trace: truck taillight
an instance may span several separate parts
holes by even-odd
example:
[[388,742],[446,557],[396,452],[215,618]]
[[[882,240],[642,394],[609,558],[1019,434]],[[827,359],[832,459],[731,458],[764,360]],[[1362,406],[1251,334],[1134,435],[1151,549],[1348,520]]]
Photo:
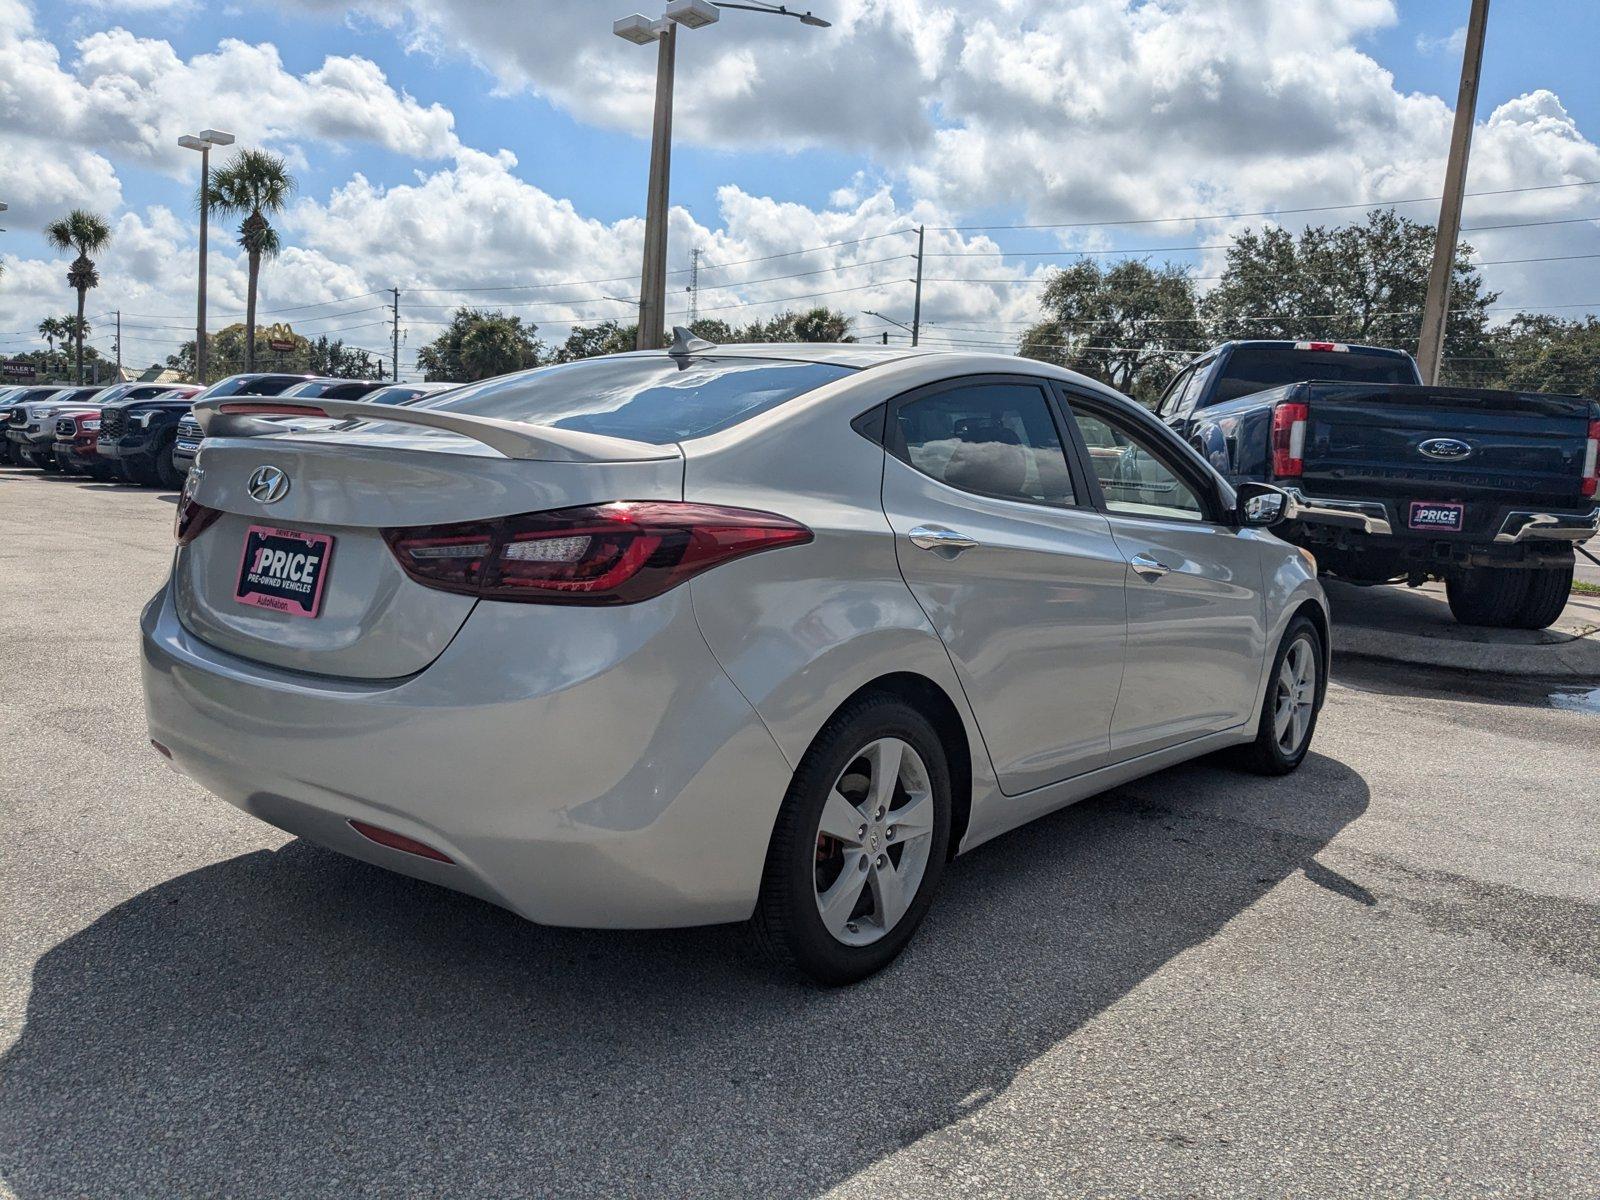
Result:
[[1590,497],[1596,496],[1598,482],[1600,482],[1600,420],[1590,420],[1588,427],[1588,433],[1585,452],[1581,485],[1581,494]]
[[403,571],[413,580],[431,588],[489,599],[551,604],[590,605],[628,604],[654,597],[715,566],[759,551],[812,542],[812,530],[788,518],[760,511],[681,502],[635,500],[444,525],[381,530]]
[[1311,341],[1303,341],[1295,343],[1295,349],[1302,351],[1341,352],[1349,352],[1349,345],[1331,342]]
[[1304,467],[1303,459],[1309,413],[1308,404],[1301,402],[1287,402],[1276,405],[1273,411],[1271,432],[1272,472],[1275,478],[1302,476]]

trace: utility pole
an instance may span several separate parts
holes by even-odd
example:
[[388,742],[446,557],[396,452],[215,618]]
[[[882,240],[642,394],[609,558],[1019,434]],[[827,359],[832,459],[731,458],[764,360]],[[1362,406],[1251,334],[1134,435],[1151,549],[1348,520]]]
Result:
[[1460,232],[1461,216],[1486,31],[1489,0],[1472,0],[1441,208],[1417,354],[1424,384],[1435,385],[1442,364],[1455,256]]
[[675,59],[676,22],[667,19],[658,39],[658,62],[647,202],[646,225],[636,346],[638,350],[658,350],[665,327],[665,291],[670,155]]
[[918,249],[916,255],[916,270],[914,308],[911,335],[911,344],[914,348],[919,344],[924,252],[925,226],[918,226]]
[[392,382],[399,383],[399,312],[398,308],[400,292],[397,286],[392,289],[393,297],[392,354]]
[[688,316],[688,323],[691,328],[698,321],[698,304],[699,272],[701,253],[700,248],[694,248],[691,253],[691,259],[690,278],[688,288],[689,295]]
[[115,310],[116,322],[115,348],[116,352],[117,380],[121,382],[123,364],[122,355],[121,318],[120,309]]

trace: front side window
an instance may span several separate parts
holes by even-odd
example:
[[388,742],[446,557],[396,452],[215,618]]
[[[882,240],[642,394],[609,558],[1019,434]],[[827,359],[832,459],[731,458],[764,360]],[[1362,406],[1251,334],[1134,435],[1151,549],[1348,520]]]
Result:
[[1060,506],[1076,504],[1076,497],[1059,436],[1043,390],[1033,385],[997,383],[973,385],[939,392],[901,405],[897,417],[898,435],[907,462],[921,473],[955,488],[1003,499]]
[[1077,410],[1073,413],[1084,439],[1109,512],[1123,515],[1195,521],[1206,520],[1205,508],[1198,493],[1173,469],[1168,449],[1156,447],[1146,433],[1089,412]]
[[1157,407],[1158,414],[1164,418],[1175,416],[1181,405],[1188,386],[1194,377],[1191,368],[1185,368],[1169,384]]

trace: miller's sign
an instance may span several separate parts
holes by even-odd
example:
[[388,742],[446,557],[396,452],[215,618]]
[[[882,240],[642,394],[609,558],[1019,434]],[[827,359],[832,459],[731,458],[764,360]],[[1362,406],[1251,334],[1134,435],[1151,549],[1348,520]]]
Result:
[[36,378],[37,370],[35,364],[27,361],[8,361],[0,362],[0,378],[11,379],[22,379],[31,380]]

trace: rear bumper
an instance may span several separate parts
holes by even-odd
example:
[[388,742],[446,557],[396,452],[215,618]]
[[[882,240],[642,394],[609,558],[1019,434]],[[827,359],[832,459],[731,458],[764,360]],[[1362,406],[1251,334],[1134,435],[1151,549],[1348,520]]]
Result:
[[1294,503],[1290,519],[1351,529],[1374,535],[1387,536],[1394,532],[1386,504],[1374,501],[1307,496],[1298,488],[1284,487]]
[[[169,585],[148,605],[142,619],[142,671],[150,736],[170,750],[174,764],[217,795],[267,822],[360,859],[484,898],[540,923],[593,927],[666,927],[742,920],[754,907],[770,835],[791,773],[768,731],[716,663],[694,621],[687,587],[639,606],[592,609],[481,603],[441,657],[419,674],[390,682],[332,680],[270,668],[222,652],[192,637],[177,618]],[[355,819],[433,846],[454,861],[445,864],[372,843],[353,831]]]
[[1506,516],[1494,540],[1498,544],[1514,544],[1531,541],[1561,541],[1582,542],[1600,533],[1600,506],[1587,512],[1513,511]]
[[[1396,528],[1389,506],[1382,501],[1308,496],[1298,488],[1285,487],[1294,502],[1290,518],[1309,524],[1332,526],[1381,537],[1399,536],[1422,540],[1436,540],[1437,534]],[[1563,541],[1580,542],[1600,534],[1600,506],[1586,510],[1564,511],[1559,510],[1513,509],[1504,514],[1492,539],[1496,545],[1514,545],[1531,541]],[[1451,539],[1472,542],[1474,537],[1452,534]]]

